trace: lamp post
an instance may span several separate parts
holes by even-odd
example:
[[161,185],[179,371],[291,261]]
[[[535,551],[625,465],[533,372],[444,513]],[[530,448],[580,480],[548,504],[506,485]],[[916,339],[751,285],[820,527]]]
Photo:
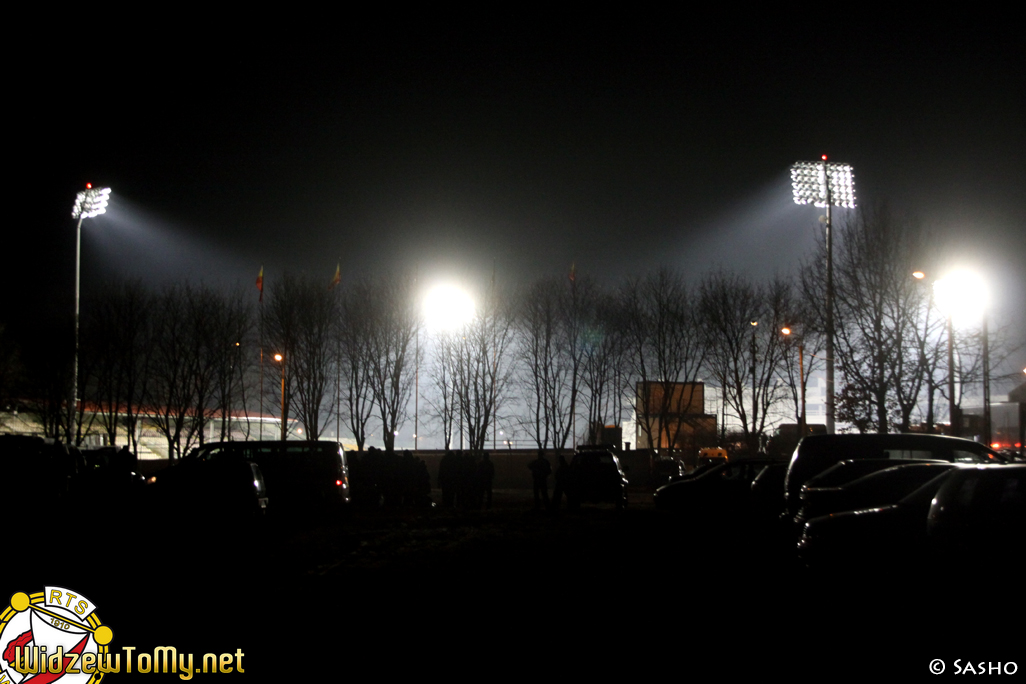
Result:
[[[799,435],[802,439],[806,434],[806,393],[803,358],[804,354],[804,340],[802,335],[798,335],[799,355],[799,375],[800,397]],[[781,328],[781,333],[786,336],[790,336],[793,331],[788,327]]]
[[286,442],[287,434],[287,425],[286,420],[287,416],[285,398],[285,364],[283,355],[279,353],[274,355],[274,360],[280,363],[281,369],[281,440]]
[[81,226],[84,219],[104,214],[109,201],[111,188],[93,188],[91,183],[87,183],[85,190],[78,192],[71,213],[72,219],[77,219],[76,236],[74,314],[74,352],[72,378],[68,408],[68,425],[67,441],[70,446],[77,433],[77,393],[79,354],[80,285]]
[[854,184],[851,165],[828,162],[825,154],[819,162],[796,162],[791,168],[793,195],[794,203],[802,205],[811,203],[826,210],[826,249],[827,253],[826,314],[826,421],[827,432],[833,434],[835,429],[834,350],[833,289],[832,238],[832,206],[851,208],[855,206]]

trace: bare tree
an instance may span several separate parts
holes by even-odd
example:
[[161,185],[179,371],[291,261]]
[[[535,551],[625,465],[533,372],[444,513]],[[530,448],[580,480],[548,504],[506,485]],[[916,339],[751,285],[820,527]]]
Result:
[[189,449],[194,431],[190,431],[187,424],[195,403],[193,379],[198,365],[198,346],[190,330],[188,310],[191,299],[189,286],[172,286],[164,289],[154,300],[155,309],[160,313],[152,318],[149,376],[146,395],[149,406],[148,413],[156,428],[166,438],[169,460],[179,458]]
[[321,418],[335,374],[333,365],[336,343],[334,319],[336,311],[331,293],[317,280],[286,274],[270,287],[270,296],[264,319],[265,329],[272,348],[283,356],[285,382],[284,405],[281,409],[283,423],[287,426],[289,413],[294,407],[309,439],[319,439],[322,423]]
[[414,282],[413,277],[391,277],[380,282],[374,294],[374,309],[370,327],[370,385],[381,423],[385,451],[394,451],[396,434],[405,422],[416,379],[414,374],[418,363],[416,341],[419,323],[413,290]]
[[143,396],[147,373],[150,319],[152,308],[152,298],[140,281],[109,283],[90,304],[83,322],[82,346],[83,358],[89,359],[92,370],[84,393],[96,407],[110,444],[116,444],[118,427],[123,427],[134,452],[138,451],[137,429],[139,418],[139,403]]
[[846,385],[851,385],[850,394],[867,400],[872,429],[885,434],[894,422],[903,422],[899,407],[903,404],[907,413],[919,401],[919,392],[924,376],[921,366],[923,359],[917,348],[916,333],[918,314],[923,304],[923,293],[910,275],[922,260],[928,237],[917,221],[893,213],[885,206],[863,206],[846,223],[840,237],[835,263],[836,340],[835,352]]
[[[444,448],[451,448],[455,446],[454,437],[459,409],[456,398],[455,378],[457,361],[460,347],[456,341],[462,337],[462,331],[441,333],[436,337],[430,375],[434,394],[428,401],[430,415],[440,422]],[[458,424],[461,431],[463,424]]]
[[657,448],[666,443],[672,451],[687,433],[686,414],[693,398],[687,388],[696,381],[705,361],[705,341],[694,304],[681,274],[664,268],[643,278],[629,281],[624,287],[621,294],[625,331],[624,337],[630,366],[637,390],[628,395],[640,426],[650,444]]
[[807,305],[805,298],[797,291],[793,291],[789,302],[779,307],[785,312],[783,322],[792,332],[783,338],[782,361],[779,373],[789,391],[796,423],[800,424],[808,419],[803,414],[802,397],[807,394],[808,384],[811,375],[824,367],[822,355],[825,348],[825,338],[824,325],[817,319],[816,312]]
[[768,424],[771,408],[785,396],[785,386],[780,380],[786,349],[781,331],[792,311],[789,282],[779,279],[762,288],[742,276],[719,272],[708,275],[701,285],[702,322],[707,338],[710,366],[715,376],[721,380],[724,400],[737,416],[750,451],[757,451]]
[[210,350],[213,357],[213,397],[215,412],[220,418],[219,433],[221,441],[232,439],[232,414],[237,410],[246,411],[246,381],[252,356],[247,351],[252,342],[254,320],[252,311],[240,290],[235,290],[220,297],[215,303],[216,309],[212,318],[213,343]]
[[363,282],[345,289],[340,301],[341,314],[338,320],[337,334],[342,386],[341,397],[344,408],[342,419],[347,428],[351,431],[361,452],[365,447],[369,425],[374,409],[374,395],[372,387],[372,372],[374,368],[374,360],[372,350],[372,329],[375,304],[371,295],[372,289]]
[[575,410],[579,390],[582,353],[579,342],[582,328],[582,298],[575,279],[566,284],[560,279],[545,279],[535,282],[519,299],[516,333],[522,389],[529,414],[521,423],[540,449],[551,445],[558,451],[564,448],[573,430]]
[[624,379],[629,377],[629,370],[625,367],[626,351],[622,310],[604,294],[596,293],[589,306],[581,342],[582,355],[581,388],[587,396],[587,421],[589,426],[599,423],[604,424],[610,421],[618,425],[622,422],[622,402]]
[[451,343],[453,394],[462,428],[468,436],[470,450],[482,451],[486,446],[490,429],[494,431],[502,409],[508,400],[514,377],[515,365],[510,353],[514,338],[515,307],[512,298],[497,290],[494,280],[486,304],[477,310],[473,319],[458,333],[450,336]]

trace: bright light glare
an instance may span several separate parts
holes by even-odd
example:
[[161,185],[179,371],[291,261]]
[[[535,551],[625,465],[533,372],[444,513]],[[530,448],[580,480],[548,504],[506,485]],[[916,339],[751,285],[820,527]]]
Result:
[[960,270],[951,273],[934,283],[934,294],[938,306],[944,314],[952,317],[954,323],[962,325],[978,323],[982,314],[988,305],[988,292],[986,284],[978,274],[970,271]]
[[458,329],[470,322],[474,316],[475,308],[474,302],[468,293],[452,285],[439,285],[428,292],[424,300],[423,308],[426,324],[432,329],[442,331],[450,331]]
[[72,218],[76,219],[83,218],[91,218],[106,212],[106,208],[108,205],[111,188],[104,188],[96,189],[92,188],[91,184],[87,184],[87,190],[77,193],[76,199],[72,211]]
[[818,207],[826,207],[828,185],[830,193],[831,205],[849,208],[855,207],[855,193],[852,166],[827,161],[819,162],[797,162],[791,166],[791,172],[794,203],[802,205],[811,203]]

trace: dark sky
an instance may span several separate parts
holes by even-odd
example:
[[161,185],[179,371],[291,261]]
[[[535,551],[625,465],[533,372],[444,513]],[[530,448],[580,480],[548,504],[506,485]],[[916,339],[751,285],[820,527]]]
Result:
[[662,264],[699,274],[719,265],[761,277],[786,272],[813,247],[818,211],[791,203],[788,166],[823,155],[854,165],[859,202],[886,202],[935,228],[944,251],[991,271],[1003,316],[1026,310],[1026,198],[1023,43],[1010,27],[975,29],[956,15],[913,24],[891,20],[785,24],[784,19],[627,21],[613,15],[584,22],[573,19],[526,27],[522,21],[447,22],[444,18],[378,26],[354,25],[299,39],[288,31],[239,43],[217,35],[137,39],[130,46],[108,35],[66,42],[23,64],[14,81],[19,126],[11,129],[19,172],[7,218],[7,264],[14,267],[18,298],[5,298],[2,318],[17,326],[38,312],[71,309],[75,225],[68,214],[75,194],[87,182],[114,187],[110,213],[84,224],[83,295],[107,276],[237,283],[249,288],[262,264],[270,280],[285,269],[330,275],[341,258],[344,280],[388,267],[480,277],[495,261],[500,274],[514,278],[567,271],[570,265],[611,283]]

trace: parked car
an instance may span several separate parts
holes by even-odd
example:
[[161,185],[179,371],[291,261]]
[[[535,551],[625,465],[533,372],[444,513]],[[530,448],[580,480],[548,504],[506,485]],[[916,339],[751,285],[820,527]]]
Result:
[[566,493],[568,505],[571,509],[578,507],[582,503],[612,503],[621,511],[627,504],[628,496],[627,491],[628,481],[614,451],[606,447],[598,447],[590,448],[582,446],[575,453],[568,467],[566,478]]
[[147,496],[150,504],[176,513],[176,517],[194,522],[212,519],[243,519],[260,517],[266,512],[269,500],[263,476],[260,467],[237,453],[219,452],[204,459],[187,458],[156,473],[146,480]]
[[231,454],[259,465],[267,488],[267,495],[274,503],[274,511],[325,511],[341,509],[351,502],[348,466],[344,451],[337,441],[241,441],[209,443],[191,453],[189,459],[206,462]]
[[[893,504],[942,473],[955,467],[955,464],[939,461],[895,465],[895,461],[883,460],[888,466],[836,486],[811,486],[818,478],[814,478],[802,488],[801,498],[802,504],[793,521],[799,530],[808,519],[840,511],[857,510]],[[874,460],[874,464],[882,463]]]
[[808,436],[802,439],[791,458],[785,482],[784,493],[785,516],[792,519],[800,505],[800,488],[811,478],[837,463],[848,460],[878,459],[905,460],[939,460],[956,463],[1003,463],[1005,459],[984,445],[967,440],[936,435],[916,434],[834,434]]
[[1012,561],[1018,561],[1023,535],[1026,531],[1026,466],[997,464],[989,465],[956,464],[894,504],[821,516],[808,521],[798,544],[799,557],[810,567],[834,570],[905,571],[922,571],[957,575],[959,571],[972,570],[996,576],[1009,570]]
[[1015,465],[969,467],[961,468],[947,479],[932,500],[926,523],[926,531],[931,550],[943,564],[965,570],[980,569],[999,572],[1021,561],[1022,545],[1026,535],[1026,465]]
[[752,504],[752,482],[766,466],[784,462],[778,458],[762,455],[758,456],[741,456],[712,466],[698,476],[665,485],[657,489],[654,495],[656,508],[660,511],[682,513],[711,512],[726,513],[734,515],[747,513]]
[[670,458],[654,458],[651,463],[651,469],[650,486],[658,486],[682,479],[688,474],[683,463],[680,459]]
[[920,567],[926,555],[926,518],[935,495],[952,471],[947,470],[893,504],[872,508],[834,513],[810,519],[805,525],[797,545],[798,558],[807,566],[816,570],[851,572],[896,572]]

